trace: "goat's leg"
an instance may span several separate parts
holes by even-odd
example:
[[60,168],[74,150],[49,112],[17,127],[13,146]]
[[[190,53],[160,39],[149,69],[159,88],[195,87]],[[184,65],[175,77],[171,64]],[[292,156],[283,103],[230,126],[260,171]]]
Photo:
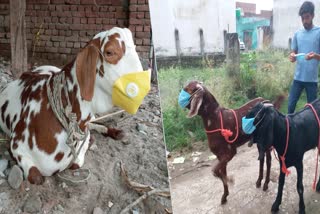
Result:
[[[229,184],[225,181],[227,180],[222,178],[223,185],[224,189],[224,192],[221,199],[221,204],[225,204],[227,202],[227,198],[229,194],[228,185]],[[225,175],[224,177],[226,177]]]
[[281,203],[282,199],[283,188],[285,181],[285,175],[281,170],[281,163],[280,166],[280,172],[278,184],[278,190],[276,199],[273,204],[271,209],[272,213],[279,211],[279,207]]
[[266,153],[266,160],[267,170],[265,180],[265,182],[263,186],[263,191],[266,191],[268,189],[268,185],[270,181],[270,177],[271,163],[271,150],[267,150]]
[[26,179],[32,184],[34,184],[39,185],[44,183],[45,179],[45,178],[41,173],[39,170],[28,157],[24,157],[26,158],[21,158],[23,159],[19,162],[19,166],[23,169],[25,179]]
[[226,161],[221,161],[212,169],[214,176],[219,177],[223,183],[224,191],[224,192],[221,199],[221,204],[225,204],[227,201],[227,197],[229,194],[228,186],[228,182],[232,182],[232,179],[230,179],[227,177],[227,173],[226,169],[227,163]]
[[316,190],[319,194],[320,193],[320,175],[316,186]]
[[228,145],[228,150],[224,153],[222,157],[218,155],[217,156],[219,161],[217,165],[213,168],[212,169],[213,174],[221,179],[223,183],[224,189],[224,193],[222,196],[221,200],[221,204],[225,204],[227,201],[227,197],[229,194],[228,186],[228,182],[232,182],[233,184],[233,179],[227,177],[227,163],[233,158],[236,153],[236,148]]
[[107,127],[103,125],[98,124],[89,122],[87,125],[89,129],[90,130],[94,130],[103,135],[107,137],[111,137],[113,139],[117,140],[121,140],[124,136],[124,132],[122,130],[114,128],[108,127]]
[[259,162],[260,162],[259,169],[259,176],[256,182],[256,188],[260,188],[261,186],[261,182],[263,178],[263,174],[264,168],[263,170],[264,166],[264,157],[260,159]]
[[226,170],[224,170],[222,169],[226,167],[226,163],[221,161],[214,167],[213,172],[214,176],[216,176],[220,178],[223,183],[224,191],[224,192],[221,199],[221,204],[225,204],[227,201],[227,197],[229,194],[228,186],[226,178],[226,175],[224,174]]
[[[316,190],[319,194],[320,192],[320,174],[319,177],[316,187]],[[318,155],[320,155],[320,151],[318,148]]]
[[303,195],[304,191],[303,182],[303,164],[301,160],[296,166],[297,174],[297,191],[299,195],[299,214],[305,214],[305,207]]
[[225,182],[232,184],[234,183],[234,181],[233,177],[227,176],[227,165],[228,161],[227,163],[226,161],[225,166],[226,167],[222,168],[222,175],[224,175],[226,176],[222,178],[226,181]]
[[10,144],[10,148],[9,150],[12,157],[17,163],[19,167],[23,170],[24,176],[24,178],[28,180],[31,184],[35,184],[39,185],[44,183],[45,179],[45,178],[41,173],[34,163],[32,159],[32,158],[29,157],[28,154],[23,155],[25,151],[26,150],[21,150],[19,149],[23,147],[14,148],[14,144],[18,145],[19,144],[12,139],[11,138]]

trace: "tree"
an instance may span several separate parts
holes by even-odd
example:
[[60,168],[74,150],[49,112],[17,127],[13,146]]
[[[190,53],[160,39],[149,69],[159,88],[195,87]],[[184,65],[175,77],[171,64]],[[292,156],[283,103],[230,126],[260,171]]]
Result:
[[11,54],[11,71],[15,78],[19,77],[23,71],[27,71],[27,52],[26,29],[25,18],[26,4],[26,0],[10,0],[10,32]]

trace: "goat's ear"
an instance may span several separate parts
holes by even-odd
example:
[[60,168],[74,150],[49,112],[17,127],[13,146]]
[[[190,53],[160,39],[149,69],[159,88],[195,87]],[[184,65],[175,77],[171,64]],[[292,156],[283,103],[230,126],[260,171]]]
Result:
[[193,97],[190,104],[190,110],[188,114],[189,119],[190,118],[195,116],[199,113],[198,112],[203,100],[203,90],[202,90],[198,92],[197,92]]
[[91,101],[93,97],[94,91],[94,87],[96,76],[96,66],[98,61],[99,55],[98,49],[95,44],[90,43],[77,55],[76,60],[76,74],[80,89],[80,93],[82,98],[87,101]]

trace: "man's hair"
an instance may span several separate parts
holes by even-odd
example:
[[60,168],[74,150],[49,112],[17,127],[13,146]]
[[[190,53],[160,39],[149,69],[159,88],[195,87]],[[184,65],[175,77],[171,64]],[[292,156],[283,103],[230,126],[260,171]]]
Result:
[[311,13],[309,14],[314,15],[314,9],[315,7],[313,3],[314,2],[306,1],[301,5],[299,12],[299,16],[301,16],[306,13]]

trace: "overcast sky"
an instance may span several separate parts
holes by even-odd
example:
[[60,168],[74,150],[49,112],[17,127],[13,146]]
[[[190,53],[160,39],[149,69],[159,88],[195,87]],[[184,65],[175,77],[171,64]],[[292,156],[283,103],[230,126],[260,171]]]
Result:
[[236,1],[240,2],[255,3],[256,5],[257,11],[259,14],[260,10],[272,10],[273,6],[273,0],[237,0]]

